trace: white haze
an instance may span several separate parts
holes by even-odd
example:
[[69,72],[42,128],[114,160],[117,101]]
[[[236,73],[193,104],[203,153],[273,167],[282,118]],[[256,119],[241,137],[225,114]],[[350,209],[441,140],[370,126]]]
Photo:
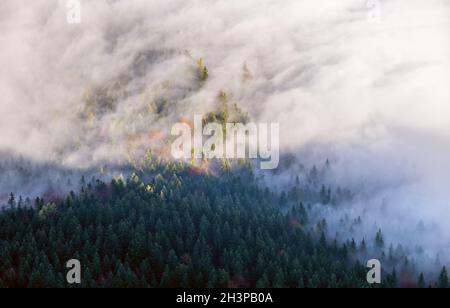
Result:
[[[368,229],[375,225],[382,227],[392,241],[417,243],[424,246],[431,256],[441,250],[445,253],[450,244],[450,190],[450,89],[450,0],[381,0],[380,17],[373,19],[365,0],[163,0],[82,0],[82,23],[70,26],[66,20],[66,0],[1,0],[0,5],[0,152],[23,158],[37,164],[51,164],[61,169],[96,168],[107,163],[120,164],[140,149],[130,145],[130,136],[156,131],[167,132],[175,121],[212,108],[219,90],[223,89],[257,121],[272,121],[281,123],[281,154],[294,153],[299,160],[309,165],[330,158],[333,164],[331,181],[360,193],[348,211],[354,216],[364,214]],[[112,95],[114,108],[86,112],[86,102],[99,88]],[[167,116],[163,118],[147,110],[150,103],[164,98],[172,104]],[[208,81],[202,86],[194,77],[197,58],[204,58],[210,73]],[[422,219],[428,232],[420,234],[415,227]],[[11,188],[3,182],[2,193]],[[248,67],[247,78],[243,78],[244,66]],[[280,177],[290,178],[289,170]]]

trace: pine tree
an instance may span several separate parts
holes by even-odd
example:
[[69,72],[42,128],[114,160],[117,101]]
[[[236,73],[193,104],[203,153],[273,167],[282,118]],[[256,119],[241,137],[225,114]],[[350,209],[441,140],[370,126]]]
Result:
[[270,287],[270,283],[268,277],[266,273],[264,273],[262,277],[259,279],[258,280],[256,286],[258,288],[268,288]]
[[448,274],[445,266],[444,266],[439,276],[438,281],[438,287],[441,288],[447,288],[449,287],[449,283]]
[[360,248],[361,252],[366,252],[367,248],[367,245],[365,239],[363,238],[362,242],[361,240]]
[[418,280],[418,288],[425,288],[426,286],[425,279],[423,273],[421,273]]
[[281,288],[285,287],[286,280],[285,275],[282,270],[278,270],[276,274],[275,275],[273,282],[273,287],[276,288]]
[[398,282],[397,280],[397,276],[396,269],[394,268],[391,275],[391,287],[397,287]]
[[8,201],[8,205],[12,210],[15,206],[16,204],[15,200],[15,197],[13,193],[11,193]]
[[384,241],[383,236],[381,230],[381,229],[377,232],[375,240],[376,247],[381,248],[385,247],[384,246]]

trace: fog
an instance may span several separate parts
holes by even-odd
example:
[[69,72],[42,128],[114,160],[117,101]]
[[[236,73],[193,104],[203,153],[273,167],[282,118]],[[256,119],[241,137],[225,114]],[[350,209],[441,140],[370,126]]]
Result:
[[[68,24],[66,0],[1,0],[0,5],[0,111],[0,151],[37,165],[46,166],[63,170],[94,170],[109,164],[127,164],[150,148],[158,148],[169,133],[171,126],[181,118],[193,119],[194,115],[213,110],[219,91],[226,91],[231,103],[238,103],[254,122],[280,122],[281,155],[291,154],[308,167],[329,158],[332,163],[331,183],[352,189],[357,195],[346,211],[355,216],[364,214],[368,232],[374,225],[381,226],[391,241],[423,245],[429,254],[445,253],[450,241],[449,217],[450,97],[450,2],[446,0],[391,0],[379,1],[351,0],[193,0],[189,1],[171,0],[81,0],[81,24]],[[21,180],[20,173],[1,172],[0,190],[3,195],[13,190],[22,193],[38,192],[43,180]],[[209,71],[209,79],[203,83],[196,77],[197,61],[202,57]],[[291,168],[274,177],[274,183],[292,178],[296,168]],[[417,231],[416,227],[422,220],[426,231]],[[343,211],[329,214],[332,219],[343,215]]]

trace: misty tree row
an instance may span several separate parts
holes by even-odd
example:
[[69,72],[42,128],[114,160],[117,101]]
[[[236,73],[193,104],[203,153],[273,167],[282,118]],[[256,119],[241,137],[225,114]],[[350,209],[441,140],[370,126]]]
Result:
[[[158,162],[152,173],[135,174],[127,179],[118,178],[108,183],[93,179],[88,184],[83,178],[81,192],[68,194],[65,198],[50,200],[39,198],[34,201],[18,199],[11,195],[8,206],[0,215],[0,287],[67,287],[65,263],[71,259],[80,259],[82,267],[82,287],[344,287],[371,287],[366,280],[367,268],[354,256],[364,252],[366,243],[341,242],[326,238],[325,230],[327,224],[325,220],[312,227],[309,219],[309,206],[304,206],[296,193],[276,193],[267,188],[262,188],[250,170],[245,168],[231,172],[223,170],[219,177],[197,172],[191,166]],[[392,272],[384,273],[381,287],[402,286],[395,267]],[[439,279],[432,286],[446,287],[449,282],[444,268]],[[427,286],[422,273],[413,283],[418,286]],[[381,233],[374,240],[381,248],[383,239]],[[327,189],[318,188],[319,195],[329,196]]]

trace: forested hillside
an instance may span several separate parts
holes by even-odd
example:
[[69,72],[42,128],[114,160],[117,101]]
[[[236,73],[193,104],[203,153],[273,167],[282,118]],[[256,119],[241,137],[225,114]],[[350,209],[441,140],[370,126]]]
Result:
[[[261,187],[250,170],[244,167],[232,172],[223,171],[213,176],[181,163],[159,163],[152,173],[133,174],[128,180],[117,178],[108,183],[93,179],[86,184],[83,178],[81,191],[56,200],[37,199],[33,202],[11,196],[7,207],[0,216],[0,287],[68,287],[65,278],[67,261],[74,258],[82,261],[82,287],[369,287],[366,281],[367,268],[353,257],[366,249],[366,243],[339,243],[335,240],[327,239],[322,229],[326,227],[326,220],[312,227],[309,221],[308,208],[293,194],[278,194]],[[400,283],[395,270],[384,274],[382,287],[394,287]],[[442,273],[441,286],[447,285],[446,273]],[[426,286],[422,275],[421,284]]]

